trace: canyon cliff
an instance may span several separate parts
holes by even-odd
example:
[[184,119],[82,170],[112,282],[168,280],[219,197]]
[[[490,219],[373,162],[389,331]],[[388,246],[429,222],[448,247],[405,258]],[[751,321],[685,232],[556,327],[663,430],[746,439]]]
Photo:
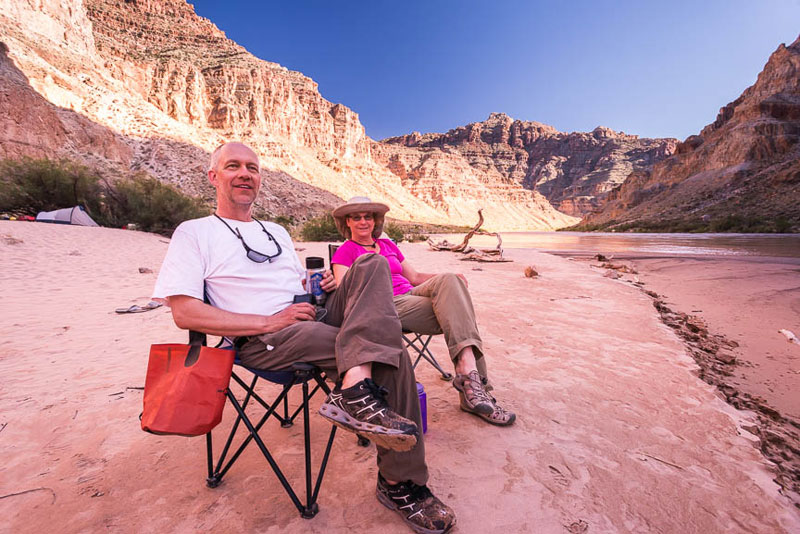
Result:
[[409,188],[398,175],[372,156],[378,143],[366,136],[357,114],[345,106],[323,99],[314,80],[274,63],[255,58],[182,0],[140,0],[132,3],[109,0],[38,1],[10,0],[0,12],[0,32],[2,36],[0,114],[0,157],[39,156],[72,158],[99,170],[111,179],[134,172],[146,172],[187,192],[210,200],[214,196],[204,176],[210,150],[226,140],[241,140],[253,146],[261,158],[266,182],[256,210],[271,215],[291,215],[301,219],[328,210],[343,199],[359,194],[390,202],[395,219],[472,226],[478,208],[484,208],[487,228],[515,230],[553,229],[575,223],[576,219],[557,211],[542,195],[513,183],[491,180],[464,167],[465,175],[447,175],[435,202]]
[[780,45],[769,59],[754,85],[748,88],[735,100],[722,108],[714,122],[679,144],[674,155],[655,164],[651,171],[633,172],[619,188],[612,192],[601,207],[582,221],[581,227],[589,229],[647,229],[651,230],[684,229],[691,230],[800,231],[800,37],[789,46]]
[[376,159],[391,169],[416,195],[434,202],[443,195],[439,184],[447,183],[447,177],[462,174],[461,167],[470,166],[474,174],[484,180],[505,183],[511,187],[518,186],[540,193],[561,212],[578,217],[590,212],[602,202],[607,193],[623,182],[630,173],[649,169],[653,164],[672,154],[677,144],[676,139],[646,139],[600,127],[588,133],[564,133],[542,123],[514,120],[503,113],[493,113],[487,120],[454,129],[444,134],[413,134],[386,139],[373,149]]
[[3,48],[0,54],[0,157],[38,156],[72,158],[98,170],[111,179],[142,171],[181,188],[184,192],[210,200],[214,195],[204,176],[209,151],[225,140],[239,139],[253,146],[261,158],[267,185],[257,202],[259,213],[303,218],[326,211],[342,200],[361,193],[391,203],[393,217],[413,221],[462,225],[474,224],[478,208],[484,208],[487,229],[546,230],[567,226],[592,209],[629,173],[644,170],[673,151],[675,141],[641,139],[599,127],[590,133],[562,133],[540,123],[516,121],[502,114],[492,114],[486,121],[457,128],[445,134],[415,134],[378,142],[367,137],[356,113],[344,105],[324,100],[312,78],[257,58],[229,39],[210,21],[196,15],[192,6],[181,0],[121,2],[110,0],[38,1],[10,0],[0,14]]

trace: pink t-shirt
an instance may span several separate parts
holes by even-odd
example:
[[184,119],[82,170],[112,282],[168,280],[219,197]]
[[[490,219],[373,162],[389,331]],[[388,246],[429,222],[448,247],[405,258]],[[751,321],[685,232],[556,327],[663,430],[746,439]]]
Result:
[[[413,285],[402,274],[402,268],[401,264],[405,258],[396,245],[390,239],[377,239],[380,246],[380,254],[388,260],[390,268],[394,296],[405,294],[413,289]],[[331,259],[331,264],[339,264],[349,268],[359,256],[372,252],[351,240],[347,240],[344,244],[339,247]]]

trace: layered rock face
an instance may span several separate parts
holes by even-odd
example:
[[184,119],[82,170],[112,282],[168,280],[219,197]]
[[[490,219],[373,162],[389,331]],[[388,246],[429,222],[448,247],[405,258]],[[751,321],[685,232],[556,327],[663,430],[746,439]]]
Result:
[[597,212],[586,217],[582,224],[610,228],[621,225],[651,227],[657,222],[684,221],[713,221],[728,218],[732,215],[764,222],[769,226],[774,221],[782,221],[774,230],[800,229],[800,38],[789,46],[781,45],[771,56],[755,84],[744,91],[741,96],[721,109],[715,121],[679,145],[674,155],[654,165],[651,172],[634,173],[608,198],[608,202]]
[[4,85],[17,84],[0,99],[0,153],[11,158],[24,154],[74,158],[103,170],[111,178],[132,171],[145,171],[190,193],[210,199],[214,195],[205,178],[205,165],[211,150],[225,140],[243,140],[260,154],[267,185],[256,203],[270,214],[293,215],[300,218],[327,210],[344,198],[359,194],[391,202],[393,217],[414,221],[469,225],[475,223],[477,207],[484,208],[487,228],[526,230],[555,228],[574,223],[574,219],[556,211],[543,197],[502,181],[495,183],[478,174],[470,188],[459,187],[462,176],[446,176],[442,201],[433,203],[404,184],[400,177],[372,157],[376,143],[367,137],[356,113],[344,106],[325,101],[311,78],[252,56],[181,0],[139,0],[133,3],[108,0],[39,1],[9,0],[0,13],[0,34],[9,53],[1,68],[15,71],[14,80],[3,79]]
[[[90,0],[86,2],[87,17],[92,21],[97,52],[117,64],[110,69],[131,91],[137,93],[170,117],[180,122],[221,131],[238,136],[246,135],[252,130],[279,137],[292,144],[328,152],[341,158],[369,158],[369,144],[356,114],[345,106],[332,104],[321,97],[315,82],[301,73],[290,71],[280,65],[257,59],[228,38],[208,20],[196,15],[190,5],[181,1],[158,0],[133,2],[125,7],[115,0]],[[126,72],[122,67],[132,63],[136,70]]]
[[485,121],[457,128],[443,134],[413,134],[384,140],[381,147],[374,148],[375,157],[399,176],[409,188],[429,197],[436,197],[437,184],[458,173],[453,171],[464,165],[471,167],[473,173],[485,180],[493,180],[540,193],[561,212],[575,216],[582,216],[597,207],[609,191],[621,183],[631,172],[649,169],[655,162],[673,154],[678,140],[641,138],[600,127],[589,133],[563,133],[546,124],[514,120],[504,114],[494,113]]
[[[164,137],[141,137],[131,133],[134,128],[161,126],[158,114],[147,115],[147,106],[121,91],[107,92],[107,86],[98,90],[98,82],[114,82],[103,77],[106,73],[94,61],[97,57],[91,54],[74,57],[74,47],[85,43],[66,30],[68,24],[54,32],[55,44],[42,34],[31,40],[36,47],[16,46],[17,54],[12,59],[7,43],[17,44],[10,32],[4,35],[5,42],[0,43],[0,158],[43,157],[54,159],[65,158],[82,163],[98,171],[112,181],[133,171],[145,170],[156,176],[169,178],[185,192],[208,199],[213,198],[213,190],[204,179],[207,151],[190,143]],[[260,201],[262,209],[272,214],[295,214],[299,211],[326,209],[338,200],[334,195],[297,181],[283,173],[266,170],[264,174],[271,186],[262,193]],[[112,120],[108,126],[88,116],[118,115],[117,122],[126,124],[130,128],[122,134]],[[33,26],[46,29],[58,26],[56,17],[46,24],[36,17],[31,17]],[[91,28],[91,24],[83,19],[79,27]],[[18,65],[25,65],[27,73],[22,71]],[[20,50],[25,53],[21,61]]]

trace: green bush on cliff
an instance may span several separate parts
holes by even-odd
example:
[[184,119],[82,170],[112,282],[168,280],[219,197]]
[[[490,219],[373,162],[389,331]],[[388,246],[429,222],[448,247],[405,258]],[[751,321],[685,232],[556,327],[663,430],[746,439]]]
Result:
[[389,237],[389,238],[398,243],[404,240],[405,237],[403,229],[398,225],[392,222],[388,222],[384,225],[383,230]]

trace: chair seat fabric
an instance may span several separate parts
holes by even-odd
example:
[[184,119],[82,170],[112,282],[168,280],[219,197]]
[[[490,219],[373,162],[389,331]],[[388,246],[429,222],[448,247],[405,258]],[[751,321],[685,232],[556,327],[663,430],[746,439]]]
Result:
[[[295,378],[295,369],[281,370],[263,370],[246,366],[241,361],[237,355],[234,361],[234,364],[248,370],[255,375],[276,384],[283,385],[288,385],[294,380],[296,385],[306,381],[310,380],[314,377],[309,375],[305,380],[299,381]],[[309,370],[314,366],[308,366]]]

